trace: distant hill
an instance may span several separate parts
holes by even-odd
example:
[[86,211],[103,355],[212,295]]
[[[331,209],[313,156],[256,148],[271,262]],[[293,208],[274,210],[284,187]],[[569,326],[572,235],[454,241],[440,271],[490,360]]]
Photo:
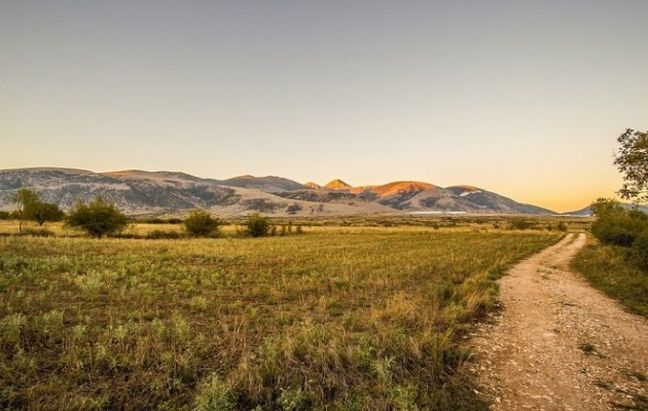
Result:
[[220,185],[257,189],[262,191],[274,193],[283,191],[305,189],[304,185],[294,181],[285,178],[272,176],[261,177],[257,177],[249,175],[245,175],[224,180],[217,181]]
[[14,208],[11,199],[17,190],[23,187],[37,190],[46,201],[57,203],[64,209],[69,209],[77,201],[88,201],[99,196],[116,205],[130,215],[182,215],[195,208],[204,208],[223,216],[242,215],[255,211],[270,215],[284,216],[297,215],[301,216],[379,214],[430,213],[504,214],[556,214],[550,210],[532,205],[520,203],[502,195],[472,186],[454,186],[443,188],[430,183],[413,181],[397,181],[381,185],[354,187],[340,179],[333,180],[324,186],[314,183],[303,184],[286,178],[273,176],[259,177],[247,175],[221,180],[196,177],[182,172],[130,170],[97,173],[86,170],[59,168],[25,168],[19,169],[0,170],[0,208],[6,210]]
[[334,179],[325,185],[324,188],[336,190],[352,189],[352,186],[345,182],[339,179]]

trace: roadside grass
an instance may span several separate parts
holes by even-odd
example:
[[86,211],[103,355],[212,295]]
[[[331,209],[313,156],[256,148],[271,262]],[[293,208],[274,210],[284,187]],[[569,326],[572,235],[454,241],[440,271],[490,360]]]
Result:
[[587,244],[574,259],[571,264],[572,268],[583,275],[592,286],[601,290],[611,297],[618,300],[631,312],[648,317],[648,272],[638,268],[630,256],[627,248],[610,245],[604,245],[591,238]]
[[509,265],[559,240],[561,234],[544,231],[506,232],[383,230],[343,232],[332,230],[291,237],[155,240],[103,239],[12,236],[0,237],[0,409],[302,410],[313,409],[344,410],[479,410],[488,407],[474,395],[472,382],[461,366],[469,354],[460,337],[472,323],[493,307],[497,280]]

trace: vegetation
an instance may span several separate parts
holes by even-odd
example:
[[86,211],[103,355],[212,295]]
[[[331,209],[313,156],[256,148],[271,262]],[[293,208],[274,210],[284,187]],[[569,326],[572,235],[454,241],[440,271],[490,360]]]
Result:
[[609,199],[600,199],[591,206],[593,213],[598,219],[592,224],[591,231],[595,237],[605,244],[613,244],[628,247],[632,246],[635,240],[643,231],[648,230],[648,215],[638,210],[634,209],[628,210],[622,207],[617,201]]
[[271,225],[269,219],[266,217],[264,217],[257,213],[254,213],[249,215],[245,223],[247,235],[248,234],[253,237],[261,237],[266,236],[270,233]]
[[220,223],[218,219],[211,216],[208,212],[201,210],[194,210],[184,221],[184,225],[188,233],[193,236],[201,237],[213,236],[213,237],[217,236]]
[[648,202],[648,132],[642,132],[628,129],[616,140],[621,144],[614,162],[618,169],[623,175],[624,183],[619,192],[622,198],[633,200],[637,202]]
[[[595,287],[603,291],[611,297],[617,299],[631,311],[648,317],[648,272],[637,264],[636,256],[628,248],[616,245],[607,245],[592,240],[583,249],[572,262],[572,267],[579,272]],[[645,233],[641,238],[641,243],[645,244]]]
[[87,205],[80,202],[70,211],[68,218],[66,222],[68,226],[82,229],[92,236],[99,238],[105,235],[117,233],[123,230],[127,224],[127,219],[114,205],[106,203],[102,198],[97,198]]
[[495,279],[512,263],[556,241],[560,236],[549,231],[499,232],[413,228],[326,228],[302,236],[270,237],[254,241],[244,238],[159,240],[141,240],[6,236],[0,239],[0,409],[98,409],[295,410],[318,409],[344,410],[485,409],[475,396],[469,377],[460,370],[468,354],[461,337],[470,323],[492,307],[496,288]]
[[61,221],[65,215],[56,204],[47,203],[42,201],[37,193],[26,188],[22,188],[14,195],[13,200],[16,206],[16,216],[20,221],[20,230],[22,233],[22,224],[23,220],[29,220],[36,221],[40,227],[47,221]]

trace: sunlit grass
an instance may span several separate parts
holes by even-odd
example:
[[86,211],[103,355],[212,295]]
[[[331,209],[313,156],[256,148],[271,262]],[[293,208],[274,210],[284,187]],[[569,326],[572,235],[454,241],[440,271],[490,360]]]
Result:
[[386,410],[391,409],[472,409],[483,407],[474,396],[468,378],[457,370],[468,354],[458,338],[467,325],[491,307],[496,289],[494,281],[509,264],[558,240],[559,233],[543,231],[516,232],[454,231],[425,229],[359,229],[355,231],[311,231],[299,236],[254,239],[238,238],[148,241],[116,239],[1,237],[0,247],[0,408],[87,409],[276,409]]

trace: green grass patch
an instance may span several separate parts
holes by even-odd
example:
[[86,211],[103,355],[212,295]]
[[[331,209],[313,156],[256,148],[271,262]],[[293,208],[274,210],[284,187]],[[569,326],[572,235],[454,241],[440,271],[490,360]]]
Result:
[[514,262],[557,241],[560,235],[547,232],[473,232],[413,231],[321,232],[295,237],[154,240],[12,237],[0,238],[0,409],[185,409],[344,410],[485,409],[472,390],[472,380],[460,370],[469,353],[460,338],[465,329],[493,306],[497,277]]
[[582,274],[592,286],[601,290],[611,297],[618,300],[630,311],[648,317],[648,271],[643,270],[637,266],[628,248],[610,245],[604,245],[592,240],[583,248],[571,263],[573,269]]

